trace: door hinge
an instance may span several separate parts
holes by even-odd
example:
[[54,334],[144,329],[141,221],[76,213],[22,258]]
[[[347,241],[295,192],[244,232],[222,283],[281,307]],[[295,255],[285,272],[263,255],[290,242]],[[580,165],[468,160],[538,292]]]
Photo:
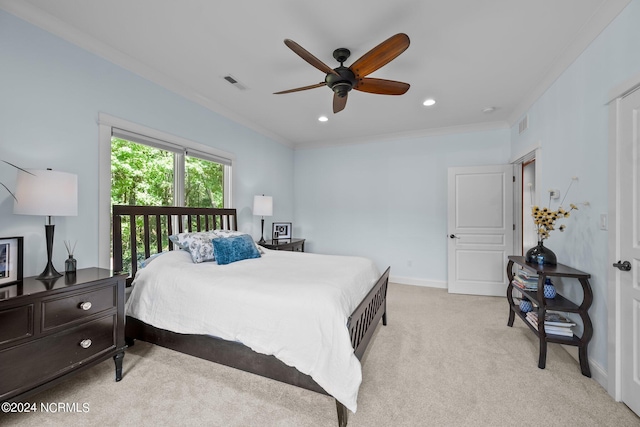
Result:
[[515,232],[516,228],[516,226],[514,223],[513,225],[513,229]]
[[512,176],[512,182],[516,183],[514,182],[516,182],[516,177],[514,176]]

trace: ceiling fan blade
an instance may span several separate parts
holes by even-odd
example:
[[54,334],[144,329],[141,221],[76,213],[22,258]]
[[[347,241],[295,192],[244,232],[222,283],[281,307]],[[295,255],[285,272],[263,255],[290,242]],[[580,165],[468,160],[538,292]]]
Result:
[[275,94],[283,94],[301,91],[326,86],[326,82],[323,82],[316,84],[297,88],[278,92],[273,93]]
[[383,79],[371,78],[363,78],[357,82],[353,89],[360,91],[377,94],[390,95],[401,95],[407,92],[410,87],[408,83]]
[[335,74],[336,76],[340,76],[337,72],[325,64],[294,41],[289,39],[284,40],[285,45],[293,51],[299,56],[314,67],[327,74]]
[[397,57],[409,47],[410,41],[408,36],[402,32],[391,37],[372,49],[357,60],[349,67],[358,78],[364,77],[385,65]]
[[343,97],[340,97],[336,94],[334,93],[333,102],[333,110],[334,114],[339,112],[343,110],[346,106],[348,94]]

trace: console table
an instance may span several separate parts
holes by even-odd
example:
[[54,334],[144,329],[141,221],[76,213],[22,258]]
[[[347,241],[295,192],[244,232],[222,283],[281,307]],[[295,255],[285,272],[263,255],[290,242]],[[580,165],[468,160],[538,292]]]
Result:
[[[558,264],[554,266],[528,263],[523,256],[508,256],[507,273],[509,280],[507,288],[507,297],[509,304],[509,313],[508,326],[512,327],[517,314],[524,322],[539,338],[539,360],[538,367],[543,370],[546,364],[547,342],[576,346],[579,348],[579,360],[582,374],[591,378],[590,368],[588,361],[587,346],[593,335],[593,326],[588,312],[593,300],[593,293],[589,282],[590,274],[572,268],[562,264]],[[537,292],[515,288],[538,306],[538,330],[526,320],[526,316],[513,301],[513,268],[514,264],[538,274]],[[581,338],[574,335],[570,337],[546,334],[544,326],[545,314],[547,310],[576,313],[580,316],[583,326],[583,332]],[[577,279],[583,290],[583,298],[582,303],[578,305],[559,294],[553,299],[544,298],[544,284],[547,277],[560,277]]]

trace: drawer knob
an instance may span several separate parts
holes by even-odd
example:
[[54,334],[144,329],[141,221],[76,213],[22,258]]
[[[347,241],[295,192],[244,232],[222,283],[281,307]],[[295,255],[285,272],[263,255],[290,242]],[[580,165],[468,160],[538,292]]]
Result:
[[85,339],[80,342],[80,346],[85,349],[90,347],[92,343],[91,339]]
[[91,302],[82,302],[80,305],[80,307],[81,309],[86,311],[91,309],[92,305]]

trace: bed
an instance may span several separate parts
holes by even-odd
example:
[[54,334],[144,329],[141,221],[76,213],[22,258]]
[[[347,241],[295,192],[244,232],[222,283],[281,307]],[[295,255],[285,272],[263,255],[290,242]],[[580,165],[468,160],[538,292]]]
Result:
[[[191,290],[199,280],[173,277],[179,271],[208,276],[221,273],[214,290],[205,287],[200,292],[225,292],[224,284],[235,279],[233,287],[247,286],[239,303],[247,306],[238,310],[233,323],[261,321],[253,319],[254,312],[272,312],[255,305],[255,300],[267,300],[271,288],[291,286],[285,276],[273,281],[273,274],[266,274],[258,287],[240,277],[223,276],[234,270],[240,276],[258,268],[282,269],[282,265],[292,265],[290,257],[295,257],[299,281],[301,269],[313,268],[314,264],[336,265],[335,270],[327,275],[331,281],[355,281],[355,277],[361,277],[367,284],[363,292],[362,285],[348,297],[357,300],[342,304],[342,311],[347,307],[355,307],[338,327],[332,346],[336,346],[335,353],[344,354],[340,349],[340,341],[346,341],[350,358],[358,360],[357,367],[380,320],[386,325],[386,297],[389,275],[389,267],[380,277],[353,273],[342,264],[347,258],[263,250],[260,259],[246,260],[227,266],[218,266],[214,263],[203,263],[188,269],[189,255],[168,240],[168,236],[185,232],[198,232],[208,230],[238,230],[236,209],[124,206],[115,205],[113,209],[113,271],[125,271],[125,259],[130,274],[129,285],[136,276],[136,284],[131,299],[133,303],[146,297],[135,294],[138,289],[148,289],[147,301],[163,291],[166,286],[154,287],[159,277],[166,281],[189,281]],[[290,359],[287,346],[282,346],[271,335],[258,345],[250,339],[261,339],[255,335],[245,340],[216,330],[212,334],[196,329],[186,329],[176,324],[164,323],[165,314],[154,316],[142,315],[129,306],[126,321],[126,335],[129,345],[137,339],[334,397],[340,426],[347,426],[349,408],[355,409],[326,378],[303,364],[298,366]],[[296,341],[307,340],[308,346],[318,345],[319,339],[314,337],[316,326],[301,331],[297,321],[279,324],[277,331],[295,325]],[[138,275],[139,260],[154,258]],[[327,376],[342,376],[339,362],[335,367],[336,373],[329,372]],[[309,286],[318,288],[323,282],[314,282],[309,278]],[[275,348],[261,348],[265,341],[269,345],[273,340]],[[227,312],[225,317],[216,318],[218,322],[225,323],[229,317]],[[346,294],[341,290],[337,297],[341,302]],[[314,310],[305,308],[298,311],[306,313]],[[290,302],[291,308],[295,311],[295,302]],[[266,292],[254,296],[251,292]],[[334,283],[325,282],[329,289]],[[219,299],[219,293],[210,298]],[[318,299],[312,306],[319,305]],[[325,307],[323,312],[332,310]]]

